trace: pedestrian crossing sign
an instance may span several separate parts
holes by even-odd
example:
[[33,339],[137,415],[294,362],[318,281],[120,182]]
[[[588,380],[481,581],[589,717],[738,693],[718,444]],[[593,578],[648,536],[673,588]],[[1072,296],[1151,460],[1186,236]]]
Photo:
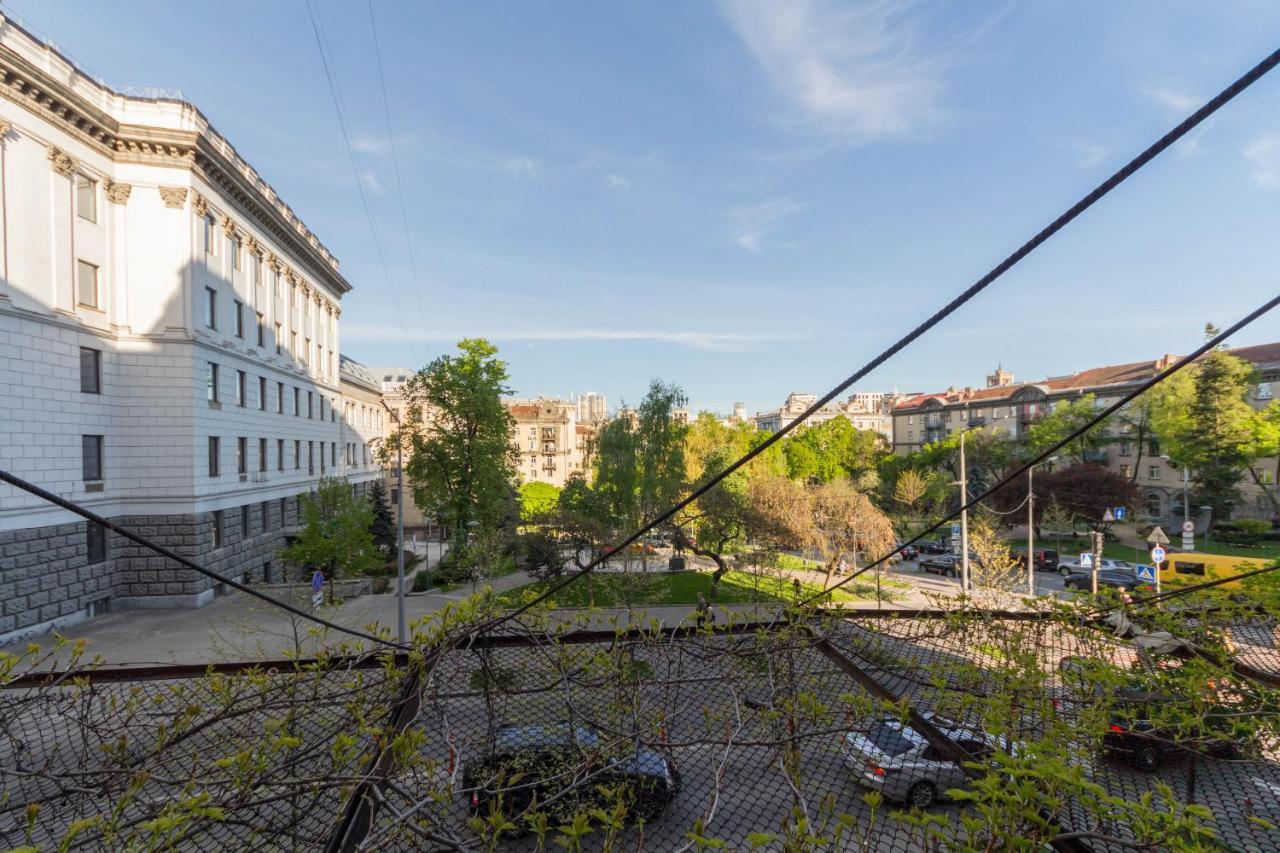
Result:
[[1136,568],[1136,576],[1138,580],[1151,583],[1155,583],[1156,579],[1156,569],[1154,565],[1138,564]]

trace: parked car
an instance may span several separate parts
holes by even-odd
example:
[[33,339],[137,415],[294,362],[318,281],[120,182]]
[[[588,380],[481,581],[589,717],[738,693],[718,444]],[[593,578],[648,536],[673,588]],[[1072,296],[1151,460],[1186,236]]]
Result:
[[926,572],[938,574],[948,577],[957,577],[961,570],[960,560],[958,556],[949,554],[943,554],[922,559],[919,564],[921,569]]
[[[1057,571],[1060,564],[1059,552],[1053,549],[1037,548],[1034,552],[1034,568],[1038,571]],[[1010,555],[1022,565],[1026,564],[1026,547],[1010,549]]]
[[918,545],[918,552],[921,554],[931,554],[936,555],[948,553],[951,548],[949,540],[939,539],[937,540],[922,540]]
[[1234,759],[1241,756],[1240,736],[1233,732],[1231,721],[1240,715],[1240,710],[1226,707],[1209,708],[1193,725],[1175,727],[1152,721],[1160,716],[1151,709],[1169,705],[1173,701],[1170,696],[1136,687],[1117,690],[1116,710],[1103,741],[1104,749],[1110,754],[1125,758],[1143,772],[1154,772],[1170,759],[1188,752],[1195,752],[1215,758]]
[[[922,734],[897,718],[878,718],[861,731],[851,731],[844,736],[843,751],[845,761],[856,774],[859,782],[865,786],[881,792],[887,799],[920,808],[926,808],[947,797],[947,791],[966,786],[968,778],[962,766],[929,744]],[[958,745],[979,760],[989,758],[999,745],[998,740],[973,728],[961,726],[945,718],[925,713],[926,717]]]
[[[626,788],[632,818],[648,822],[657,818],[680,790],[680,776],[669,754],[646,748],[611,750],[594,729],[577,723],[504,725],[498,729],[491,749],[464,767],[464,787],[471,790],[470,805],[473,814],[482,815],[495,806],[518,827],[511,835],[524,835],[529,828],[517,818],[534,804],[556,797],[546,810],[555,823],[564,821],[580,808],[610,808],[613,803],[606,803],[600,787]],[[565,795],[565,780],[573,780],[572,789]]]
[[[1075,557],[1063,556],[1058,563],[1058,571],[1064,578],[1070,574],[1092,570],[1083,566],[1080,559],[1083,554]],[[1134,565],[1124,560],[1102,557],[1099,563],[1099,569],[1116,569],[1133,571]]]
[[[1102,568],[1097,571],[1099,589],[1105,588],[1120,589],[1131,593],[1137,588],[1154,589],[1154,587],[1139,581],[1134,573],[1126,569],[1116,569]],[[1067,589],[1083,591],[1088,591],[1092,589],[1092,571],[1078,571],[1066,575],[1063,586]]]
[[904,545],[898,542],[898,555],[901,559],[906,560],[916,559],[919,555],[919,550],[916,545]]

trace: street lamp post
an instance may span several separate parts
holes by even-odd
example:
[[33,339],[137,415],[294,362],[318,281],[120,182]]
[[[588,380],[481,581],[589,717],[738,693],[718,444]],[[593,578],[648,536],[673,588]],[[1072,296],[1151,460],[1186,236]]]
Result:
[[[1036,464],[1028,467],[1028,495],[1027,499],[1028,511],[1027,551],[1028,595],[1034,597],[1034,506],[1033,475]],[[1040,465],[1050,465],[1056,462],[1058,457],[1054,456],[1042,461]]]
[[406,642],[405,590],[404,585],[404,534],[403,513],[404,499],[402,453],[402,438],[399,434],[400,421],[395,412],[382,400],[382,405],[386,408],[397,428],[397,449],[396,463],[397,485],[397,617],[398,639],[401,644]]

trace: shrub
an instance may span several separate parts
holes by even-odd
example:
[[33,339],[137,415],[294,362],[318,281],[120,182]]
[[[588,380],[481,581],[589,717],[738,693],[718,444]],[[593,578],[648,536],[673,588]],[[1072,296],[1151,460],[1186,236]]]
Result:
[[433,578],[431,573],[424,571],[414,576],[412,588],[414,592],[424,592],[433,587]]

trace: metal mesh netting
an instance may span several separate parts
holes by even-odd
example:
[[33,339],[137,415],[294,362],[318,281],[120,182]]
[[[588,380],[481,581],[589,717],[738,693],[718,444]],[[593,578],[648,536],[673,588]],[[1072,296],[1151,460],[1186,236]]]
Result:
[[[1275,691],[1194,654],[1156,654],[1065,614],[909,614],[898,617],[794,612],[787,621],[722,625],[715,630],[570,630],[541,625],[476,636],[409,658],[334,662],[302,671],[260,672],[132,682],[116,680],[11,689],[0,694],[0,765],[4,786],[0,842],[52,848],[71,836],[71,849],[417,849],[682,849],[897,850],[1058,846],[1071,849],[1280,849]],[[1275,622],[1234,619],[1227,633],[1252,667],[1275,672]]]

